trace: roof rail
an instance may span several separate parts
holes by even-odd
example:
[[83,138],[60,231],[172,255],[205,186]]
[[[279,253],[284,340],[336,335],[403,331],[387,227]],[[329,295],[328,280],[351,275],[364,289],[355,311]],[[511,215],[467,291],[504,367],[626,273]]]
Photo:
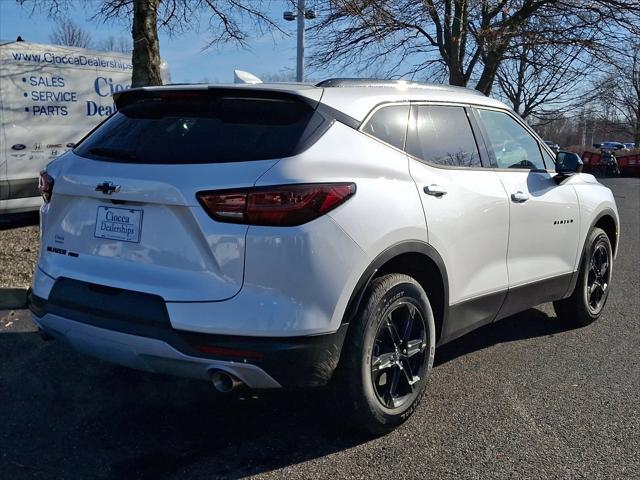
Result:
[[461,89],[469,93],[484,96],[482,92],[468,88],[441,84],[434,84],[405,80],[380,79],[372,78],[332,78],[320,82],[315,85],[317,87],[396,87],[401,86],[417,88],[424,88],[440,90],[456,90]]
[[410,85],[420,85],[420,83],[412,81],[387,79],[367,78],[332,78],[330,79],[324,80],[316,84],[317,87],[337,87],[360,86],[387,86]]

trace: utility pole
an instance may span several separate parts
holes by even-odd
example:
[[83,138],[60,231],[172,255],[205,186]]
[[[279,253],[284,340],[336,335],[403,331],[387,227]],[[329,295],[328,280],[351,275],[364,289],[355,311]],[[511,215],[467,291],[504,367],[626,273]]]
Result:
[[296,82],[304,82],[304,49],[305,19],[314,19],[317,15],[315,9],[306,10],[305,0],[297,0],[295,13],[290,11],[285,11],[283,14],[283,18],[288,21],[297,20],[297,47],[296,70]]
[[305,32],[304,34],[305,24],[305,0],[298,0],[297,7],[297,48],[296,71],[296,82],[304,82],[304,40]]

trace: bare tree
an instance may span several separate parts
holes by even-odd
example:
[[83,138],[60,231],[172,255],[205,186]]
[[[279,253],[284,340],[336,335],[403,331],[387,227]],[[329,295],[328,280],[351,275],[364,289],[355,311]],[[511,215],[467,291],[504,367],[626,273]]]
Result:
[[[131,86],[160,85],[162,81],[160,77],[160,50],[158,30],[163,30],[171,34],[179,34],[186,30],[196,30],[202,27],[210,34],[203,48],[213,47],[228,42],[245,47],[251,34],[261,34],[271,30],[281,30],[273,20],[263,11],[267,0],[96,0],[89,5],[95,5],[97,10],[94,18],[109,21],[122,21],[131,25],[133,46],[132,57],[133,70]],[[59,18],[65,15],[74,4],[74,0],[17,0],[22,4],[31,4],[32,8],[45,11],[54,18]]]
[[206,48],[229,42],[246,47],[250,31],[261,33],[269,29],[278,29],[277,25],[264,12],[262,8],[265,2],[260,0],[102,0],[99,15],[107,19],[123,19],[133,18],[132,32],[133,44],[133,71],[132,86],[153,85],[161,85],[160,72],[160,53],[158,35],[158,29],[163,29],[172,34],[178,34],[187,29],[196,29],[200,27],[198,19],[204,18],[206,29],[212,34],[207,40]]
[[72,21],[67,19],[64,19],[59,21],[50,36],[49,36],[51,43],[55,44],[75,47],[88,48],[92,45],[92,39],[90,33]]
[[636,144],[640,144],[640,39],[636,38],[624,43],[618,53],[609,57],[608,62],[609,72],[603,77],[595,82],[594,91],[598,92],[598,99],[602,107],[601,114],[609,119],[616,119],[621,123],[626,134],[632,136]]
[[500,66],[519,36],[526,35],[531,28],[536,28],[535,34],[549,44],[582,45],[593,50],[612,40],[611,32],[621,24],[637,23],[640,16],[640,3],[620,0],[471,0],[324,0],[320,9],[321,20],[309,29],[316,44],[312,57],[312,65],[319,68],[329,63],[343,67],[383,65],[387,75],[430,75],[435,71],[446,71],[449,84],[466,86],[473,81],[476,88],[486,94],[490,93]]
[[133,49],[132,43],[130,39],[123,37],[110,36],[95,43],[95,49],[110,52],[131,53]]
[[571,45],[551,44],[535,35],[519,37],[500,63],[496,75],[498,89],[497,96],[502,98],[523,118],[531,118],[534,124],[543,123],[555,117],[562,110],[578,106],[585,94],[580,85],[594,66],[595,59],[586,50],[584,44]]
[[619,118],[609,116],[602,111],[594,101],[580,110],[569,115],[559,114],[551,120],[543,124],[534,126],[536,130],[543,138],[555,141],[564,149],[568,147],[575,147],[571,150],[581,153],[586,149],[590,149],[594,143],[599,143],[605,141],[629,142],[629,132],[621,122]]
[[286,83],[295,82],[296,78],[295,71],[290,69],[286,69],[276,72],[268,72],[258,75],[260,79],[264,82],[275,83]]

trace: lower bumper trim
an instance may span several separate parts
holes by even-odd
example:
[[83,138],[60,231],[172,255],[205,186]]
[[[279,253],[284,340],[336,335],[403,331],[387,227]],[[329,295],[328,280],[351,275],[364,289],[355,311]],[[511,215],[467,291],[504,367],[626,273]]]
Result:
[[86,324],[48,313],[41,317],[33,316],[33,320],[42,330],[67,343],[80,352],[107,361],[136,369],[198,379],[209,380],[211,370],[222,370],[238,378],[250,388],[258,389],[278,388],[282,386],[261,368],[253,364],[189,356],[177,350],[162,340],[123,333]]

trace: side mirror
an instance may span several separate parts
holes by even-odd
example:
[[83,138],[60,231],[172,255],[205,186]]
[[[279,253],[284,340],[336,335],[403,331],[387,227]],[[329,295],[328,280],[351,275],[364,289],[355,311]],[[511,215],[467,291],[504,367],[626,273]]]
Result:
[[583,166],[583,162],[579,155],[569,152],[559,151],[556,157],[556,173],[563,175],[569,175],[575,173],[581,173]]

